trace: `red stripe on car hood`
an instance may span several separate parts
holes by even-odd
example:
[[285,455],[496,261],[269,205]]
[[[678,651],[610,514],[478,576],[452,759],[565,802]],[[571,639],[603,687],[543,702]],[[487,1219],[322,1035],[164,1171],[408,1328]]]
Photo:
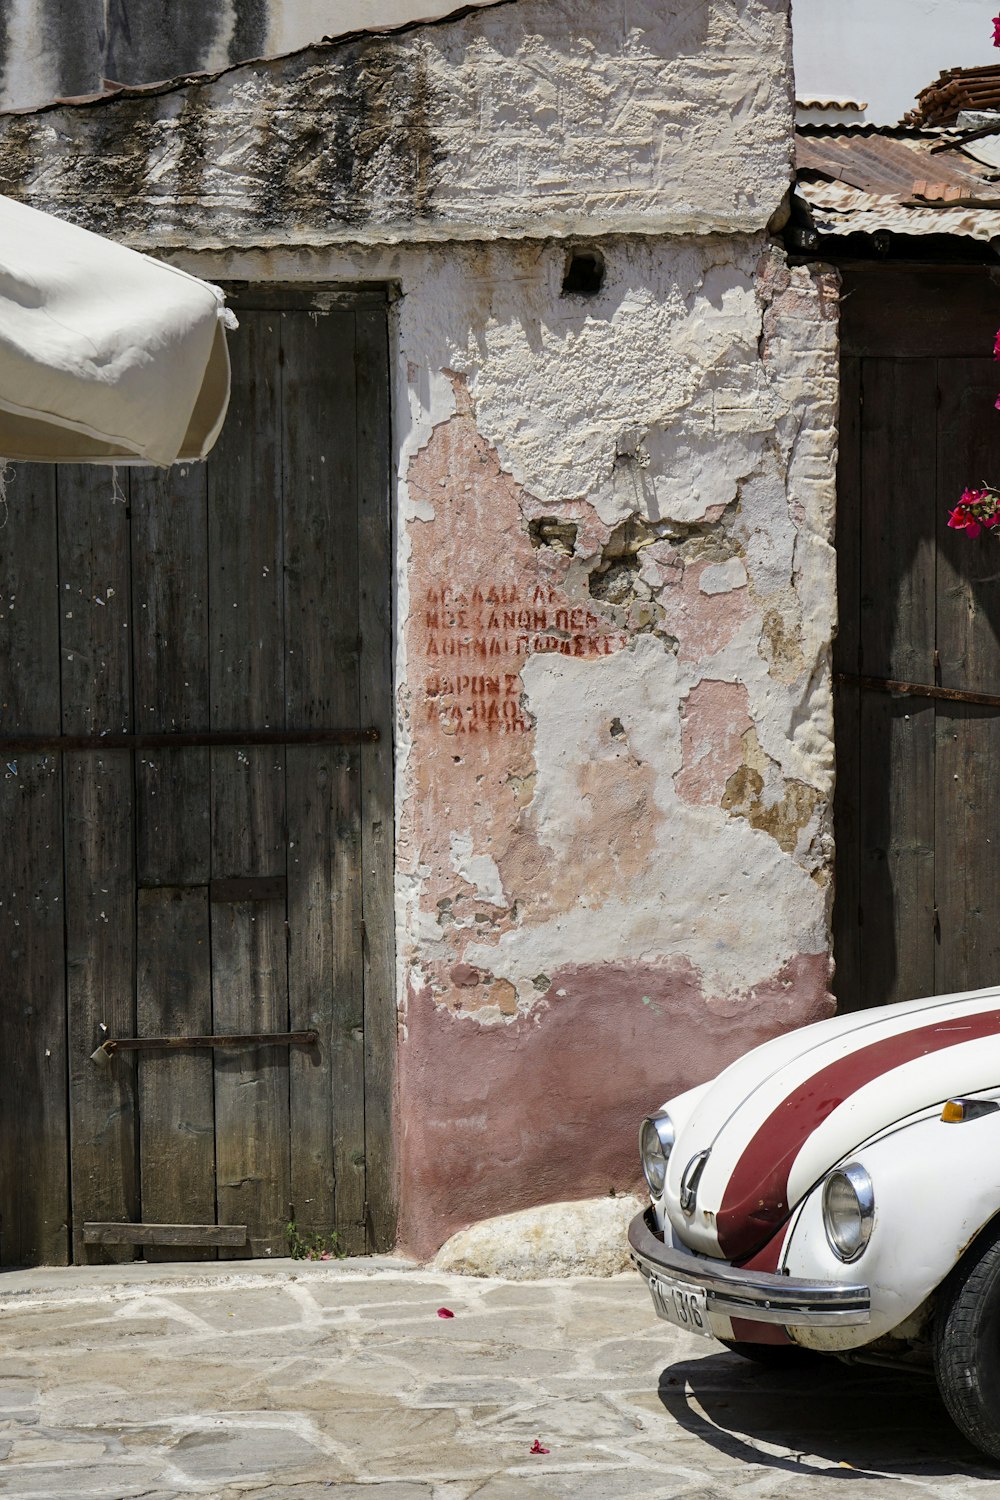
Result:
[[934,1052],[992,1035],[1000,1031],[1000,1009],[974,1014],[952,1015],[935,1023],[892,1035],[858,1050],[824,1067],[794,1089],[762,1124],[742,1154],[729,1178],[716,1219],[720,1247],[726,1259],[736,1259],[757,1250],[787,1217],[793,1205],[787,1204],[789,1169],[810,1134],[850,1096],[886,1072]]

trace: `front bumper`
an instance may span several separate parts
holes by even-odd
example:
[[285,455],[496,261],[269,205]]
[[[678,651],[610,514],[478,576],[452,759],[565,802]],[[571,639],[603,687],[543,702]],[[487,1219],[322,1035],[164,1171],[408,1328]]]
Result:
[[632,1260],[648,1283],[680,1283],[705,1292],[709,1314],[789,1327],[819,1327],[863,1325],[870,1321],[870,1291],[866,1285],[808,1281],[773,1273],[743,1270],[724,1262],[667,1247],[650,1208],[632,1219],[628,1233]]

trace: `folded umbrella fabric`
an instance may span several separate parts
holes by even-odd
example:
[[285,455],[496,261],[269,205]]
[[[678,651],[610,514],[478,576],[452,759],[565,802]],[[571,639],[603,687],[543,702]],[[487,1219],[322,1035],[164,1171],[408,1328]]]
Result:
[[230,369],[224,327],[236,325],[220,290],[184,272],[8,198],[0,197],[0,460],[167,464],[205,457],[221,429],[229,399]]

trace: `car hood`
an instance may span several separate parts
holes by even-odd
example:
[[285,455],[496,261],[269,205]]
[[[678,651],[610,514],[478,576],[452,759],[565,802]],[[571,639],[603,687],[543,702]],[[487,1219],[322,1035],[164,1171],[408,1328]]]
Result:
[[[747,1258],[768,1241],[817,1180],[867,1139],[912,1114],[955,1095],[1000,1086],[1000,987],[987,990],[911,1002],[841,1016],[776,1038],[739,1059],[706,1088],[680,1130],[669,1162],[664,1209],[679,1239],[694,1250],[732,1260]],[[686,1208],[680,1201],[687,1187]]]

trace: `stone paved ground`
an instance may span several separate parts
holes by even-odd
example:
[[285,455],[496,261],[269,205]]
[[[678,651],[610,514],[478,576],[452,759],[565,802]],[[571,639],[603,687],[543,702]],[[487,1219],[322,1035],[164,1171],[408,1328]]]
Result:
[[[388,1259],[347,1265],[269,1265],[258,1270],[152,1266],[18,1274],[0,1277],[0,1496],[40,1500],[263,1496],[301,1500],[609,1500],[749,1500],[843,1494],[857,1500],[996,1496],[999,1477],[951,1429],[928,1380],[819,1362],[779,1374],[761,1371],[718,1346],[656,1323],[638,1277],[521,1284],[433,1275]],[[537,1438],[548,1454],[529,1452]]]

